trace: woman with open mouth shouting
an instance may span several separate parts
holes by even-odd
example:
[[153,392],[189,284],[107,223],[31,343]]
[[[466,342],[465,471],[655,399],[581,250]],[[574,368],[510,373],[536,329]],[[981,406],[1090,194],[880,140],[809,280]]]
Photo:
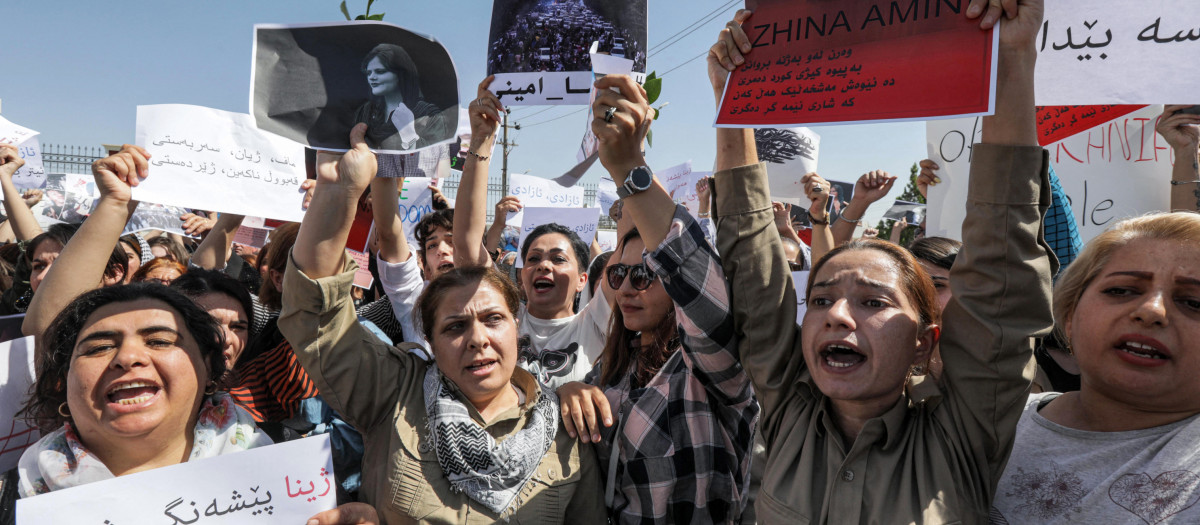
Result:
[[[529,233],[520,247],[522,266],[520,279],[527,302],[519,313],[521,341],[520,365],[552,389],[571,381],[582,381],[604,346],[612,308],[602,293],[598,293],[576,311],[576,298],[587,286],[587,265],[591,258],[588,247],[572,229],[552,223],[539,226]],[[487,77],[479,84],[476,98],[469,107],[472,131],[470,148],[456,197],[454,224],[454,254],[456,267],[493,266],[492,261],[482,242],[486,225],[487,177],[490,156],[504,109],[499,99],[487,89],[494,77]]]
[[520,523],[563,523],[567,515],[583,523],[604,523],[597,459],[589,446],[568,435],[561,425],[557,397],[518,365],[517,332],[518,293],[514,285],[494,268],[455,268],[432,280],[415,305],[434,360],[429,362],[409,352],[412,342],[395,347],[380,341],[358,323],[350,294],[356,266],[343,250],[355,213],[354,203],[375,175],[378,164],[364,141],[366,126],[360,123],[351,133],[352,149],[344,155],[318,154],[317,192],[300,228],[284,278],[284,295],[279,327],[296,350],[296,355],[329,404],[362,434],[365,448],[360,496],[377,510],[381,523],[494,523],[502,520]]
[[[951,271],[952,299],[940,313],[931,279],[906,250],[879,239],[854,240],[831,251],[815,264],[806,283],[792,283],[778,235],[774,231],[768,180],[755,152],[752,129],[717,129],[716,202],[718,248],[730,285],[741,362],[749,374],[762,407],[760,429],[768,458],[754,508],[761,523],[988,523],[993,495],[1012,447],[1018,419],[1032,385],[1034,337],[1050,333],[1051,251],[1041,236],[1043,217],[1050,204],[1047,152],[1038,146],[1034,106],[1035,38],[1043,23],[1041,0],[971,0],[965,14],[989,30],[1001,18],[995,116],[983,118],[981,143],[974,145],[961,250]],[[739,11],[709,52],[709,72],[717,101],[721,100],[729,72],[754,54],[741,24],[753,25],[750,12]],[[945,368],[939,381],[905,392],[910,367],[923,362],[938,343]],[[800,329],[796,329],[796,286],[806,286],[807,309]]]

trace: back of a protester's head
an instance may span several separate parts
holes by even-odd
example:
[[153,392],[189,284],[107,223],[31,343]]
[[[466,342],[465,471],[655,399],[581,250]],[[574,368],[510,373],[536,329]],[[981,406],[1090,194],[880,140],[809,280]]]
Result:
[[189,256],[185,248],[178,242],[166,235],[162,235],[157,237],[152,238],[148,242],[152,250],[156,247],[160,248],[165,251],[165,256],[179,263],[187,265]]
[[565,226],[555,223],[550,223],[537,226],[528,234],[520,250],[521,260],[525,261],[529,250],[533,243],[543,235],[552,234],[560,234],[566,237],[571,246],[577,261],[578,271],[582,274],[587,273],[587,266],[589,262],[589,249],[575,231]]
[[285,271],[291,251],[300,227],[300,223],[288,223],[273,230],[270,235],[270,249],[264,262],[268,274],[262,276],[262,283],[258,295],[260,302],[274,311],[282,308],[282,277]]
[[913,242],[908,249],[917,259],[947,270],[950,270],[961,248],[962,243],[953,239],[942,237],[924,237]]

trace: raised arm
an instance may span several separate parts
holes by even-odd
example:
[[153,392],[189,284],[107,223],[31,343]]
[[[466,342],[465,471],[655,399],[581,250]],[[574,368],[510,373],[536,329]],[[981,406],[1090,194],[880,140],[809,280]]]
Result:
[[[707,58],[707,70],[717,107],[719,107],[730,72],[744,63],[744,55],[752,50],[750,40],[740,26],[753,14],[749,10],[740,9],[721,32],[718,41],[710,48]],[[714,172],[726,170],[758,163],[753,128],[716,128],[717,151],[714,166]]]
[[1156,127],[1157,132],[1165,138],[1172,148],[1176,159],[1172,171],[1171,202],[1171,211],[1200,211],[1200,115],[1180,112],[1191,106],[1185,105],[1166,105]]
[[804,186],[806,195],[810,202],[808,214],[813,231],[811,247],[811,261],[813,265],[836,246],[826,211],[826,205],[828,201],[830,184],[815,173],[810,173],[801,178],[801,182]]
[[513,196],[504,196],[496,205],[494,211],[494,216],[492,224],[489,228],[485,240],[485,249],[489,251],[498,251],[502,240],[503,232],[506,226],[506,219],[507,213],[519,211],[522,207],[519,197]]
[[1051,202],[1047,171],[1048,155],[1037,143],[1034,103],[1034,40],[1042,21],[1042,1],[1035,0],[1021,4],[1018,12],[999,27],[1000,37],[996,116],[983,118],[983,141],[975,146],[968,186],[967,215],[963,224],[963,246],[951,272],[952,298],[944,310],[941,354],[944,365],[942,385],[956,424],[973,444],[981,464],[989,464],[993,481],[998,479],[1033,378],[1032,355],[1035,337],[1048,334],[1052,325],[1050,277],[1054,259],[1041,234],[1043,217]]
[[7,144],[0,144],[0,188],[3,192],[5,210],[8,216],[8,221],[17,240],[29,240],[41,233],[42,229],[38,225],[32,212],[22,199],[22,195],[13,182],[13,176],[26,162],[19,156],[19,151],[16,146]]
[[862,221],[868,208],[873,204],[887,195],[896,181],[896,177],[883,170],[876,170],[864,174],[857,180],[851,201],[838,215],[830,225],[835,246],[849,241],[853,236],[855,229]]
[[482,242],[486,225],[487,180],[490,163],[490,156],[504,109],[498,98],[487,89],[494,77],[490,75],[480,83],[477,90],[477,98],[470,103],[468,112],[470,117],[472,134],[467,158],[465,162],[456,197],[453,230],[453,237],[455,265],[459,267],[486,266],[492,264]]
[[399,263],[408,261],[412,254],[403,226],[403,222],[399,216],[399,191],[403,183],[404,178],[376,178],[370,182],[372,207],[375,224],[375,230],[379,243],[378,256],[384,261],[391,263]]
[[280,331],[293,346],[297,359],[316,384],[324,399],[362,433],[390,416],[397,400],[408,389],[420,387],[415,370],[415,358],[381,341],[358,323],[351,295],[355,266],[344,250],[360,196],[377,172],[376,156],[365,145],[366,125],[359,123],[351,132],[352,149],[343,155],[317,153],[317,188],[308,212],[301,224],[284,277],[282,308],[278,323]]
[[[201,242],[190,258],[190,264],[199,268],[217,270],[224,268],[231,252],[230,247],[236,234],[244,219],[242,215],[223,213],[216,220],[215,224]],[[193,216],[199,220],[204,220],[198,216]]]
[[40,284],[27,310],[22,329],[25,334],[39,336],[64,307],[79,295],[100,286],[103,280],[106,263],[113,251],[126,224],[138,205],[131,197],[131,187],[148,175],[148,161],[150,154],[138,146],[125,145],[119,153],[95,161],[91,167],[101,195],[93,211],[76,232],[57,258]]

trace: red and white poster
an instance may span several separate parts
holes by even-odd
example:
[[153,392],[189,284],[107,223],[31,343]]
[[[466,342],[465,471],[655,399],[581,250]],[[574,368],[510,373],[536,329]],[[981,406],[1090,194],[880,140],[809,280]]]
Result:
[[1071,106],[1037,106],[1037,117],[1038,139],[1040,146],[1047,146],[1107,122],[1142,109],[1146,105],[1073,105]]
[[716,120],[716,127],[771,127],[944,118],[993,114],[998,33],[979,29],[977,20],[968,20],[964,12],[969,2],[961,0],[834,2],[826,0],[749,0],[746,6],[755,13],[743,25],[753,46],[744,64],[730,75]]

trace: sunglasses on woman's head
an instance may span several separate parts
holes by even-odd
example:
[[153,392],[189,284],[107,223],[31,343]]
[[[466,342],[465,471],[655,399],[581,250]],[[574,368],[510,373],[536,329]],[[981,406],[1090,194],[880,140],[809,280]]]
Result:
[[635,290],[641,291],[648,289],[653,282],[654,277],[644,263],[635,265],[627,265],[618,263],[610,266],[606,269],[606,279],[610,287],[614,290],[619,290],[626,277],[629,276],[631,287]]

